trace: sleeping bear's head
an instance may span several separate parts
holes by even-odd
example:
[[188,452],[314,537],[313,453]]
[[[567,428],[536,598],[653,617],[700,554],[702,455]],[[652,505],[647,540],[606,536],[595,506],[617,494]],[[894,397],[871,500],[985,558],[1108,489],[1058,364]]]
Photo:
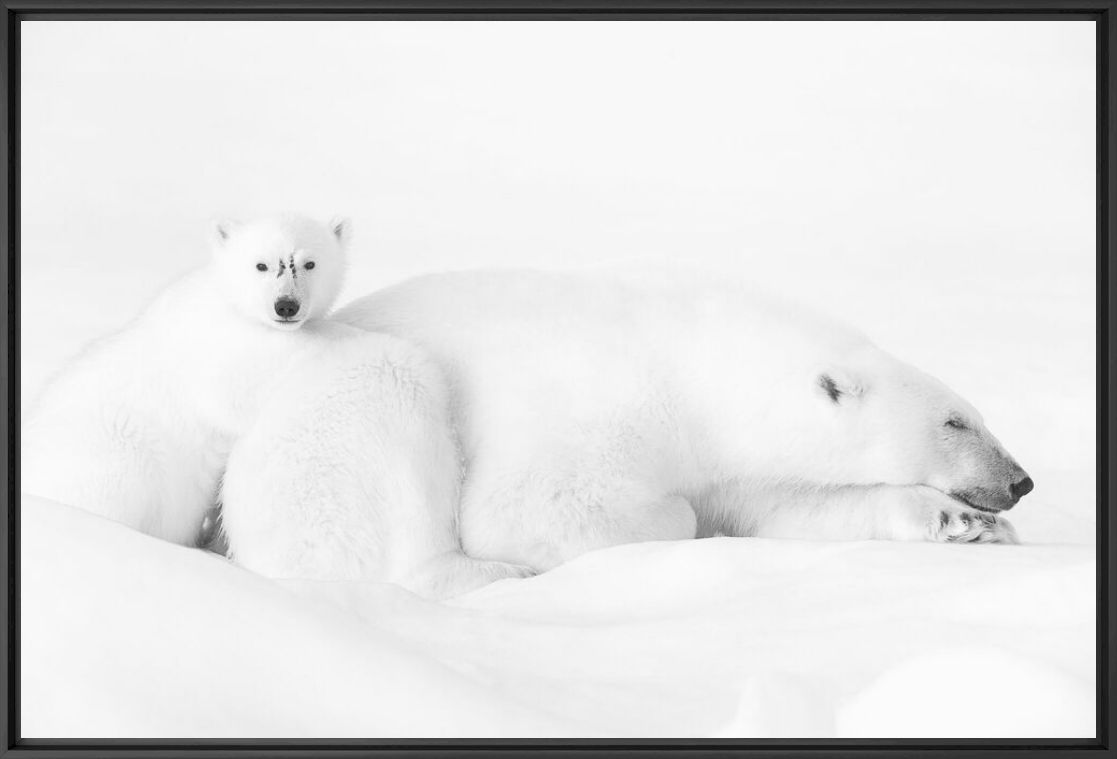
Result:
[[929,485],[977,509],[992,512],[1009,509],[1033,488],[1032,480],[985,426],[981,416],[971,405],[939,381],[875,348],[864,348],[818,371],[814,377],[815,420],[827,433],[826,449],[831,455],[820,454],[819,465],[829,470],[826,475],[833,481]]
[[294,213],[246,222],[222,221],[215,224],[212,237],[213,264],[225,296],[236,309],[249,318],[281,330],[297,329],[308,320],[325,317],[341,290],[351,227],[346,220],[336,219],[326,225]]

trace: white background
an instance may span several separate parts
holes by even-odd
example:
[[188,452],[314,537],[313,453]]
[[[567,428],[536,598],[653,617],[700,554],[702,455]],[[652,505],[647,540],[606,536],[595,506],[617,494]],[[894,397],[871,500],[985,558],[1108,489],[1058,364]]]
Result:
[[23,504],[23,735],[35,737],[226,737],[606,735],[925,737],[1090,736],[1094,702],[1095,315],[1094,26],[1088,22],[490,23],[31,22],[22,24],[22,401],[83,344],[122,325],[170,278],[205,261],[208,218],[289,209],[355,219],[352,296],[421,272],[482,266],[583,267],[623,262],[743,273],[854,322],[892,351],[939,376],[972,401],[1038,484],[1010,515],[1026,544],[1019,547],[714,539],[632,545],[591,553],[535,579],[499,582],[446,606],[426,604],[389,586],[289,587],[70,509],[30,499]]
[[204,262],[207,219],[286,209],[352,216],[356,232],[351,296],[420,272],[494,265],[553,267],[650,262],[739,271],[850,320],[887,348],[944,379],[982,410],[990,427],[1033,475],[1038,489],[1012,514],[1026,540],[1093,541],[1095,425],[1094,26],[1087,22],[981,22],[31,22],[22,24],[22,371],[24,404],[47,375],[90,338],[120,326],[172,276]]

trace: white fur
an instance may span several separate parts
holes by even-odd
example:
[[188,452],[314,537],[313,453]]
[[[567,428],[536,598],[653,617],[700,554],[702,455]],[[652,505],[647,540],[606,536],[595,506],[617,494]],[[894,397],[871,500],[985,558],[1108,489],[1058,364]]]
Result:
[[428,597],[452,596],[502,577],[524,576],[525,568],[469,559],[460,552],[457,524],[461,464],[449,417],[448,393],[441,373],[420,349],[391,336],[361,333],[305,354],[279,381],[255,424],[233,448],[222,485],[222,522],[231,558],[246,568],[276,578],[394,582]]
[[[336,320],[402,337],[425,347],[449,373],[467,473],[462,502],[462,541],[469,554],[546,569],[594,548],[631,541],[717,534],[858,538],[1012,540],[1011,527],[991,517],[975,531],[960,521],[970,509],[945,493],[967,494],[993,508],[1005,507],[1008,485],[1025,475],[986,429],[977,411],[938,381],[882,352],[860,334],[803,309],[725,284],[630,283],[586,275],[521,272],[473,272],[422,277],[356,301],[335,314]],[[944,425],[950,418],[966,424],[965,432]]]
[[[119,332],[92,345],[49,384],[28,412],[21,431],[21,490],[81,507],[161,538],[183,544],[193,544],[204,514],[214,503],[220,474],[233,439],[247,429],[276,376],[306,349],[354,331],[321,321],[336,297],[344,272],[348,225],[337,221],[329,227],[292,214],[239,224],[223,222],[214,227],[212,262],[168,287],[136,319]],[[280,296],[300,298],[300,314],[290,322],[277,323],[274,302]],[[278,261],[298,266],[279,275]],[[256,270],[262,261],[270,265],[267,273]]]

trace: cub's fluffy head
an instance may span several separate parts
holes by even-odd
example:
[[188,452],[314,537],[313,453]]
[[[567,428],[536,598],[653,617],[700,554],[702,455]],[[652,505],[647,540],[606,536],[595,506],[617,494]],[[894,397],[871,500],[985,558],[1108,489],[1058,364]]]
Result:
[[826,452],[819,451],[818,464],[831,470],[828,474],[839,481],[863,483],[916,484],[932,486],[981,511],[1007,510],[1032,489],[1032,480],[985,426],[977,410],[938,380],[875,349],[865,349],[818,371],[813,378],[815,420],[827,441]]
[[335,219],[325,224],[293,213],[244,222],[225,220],[214,223],[211,242],[213,261],[219,283],[228,301],[242,314],[276,329],[294,330],[309,320],[324,317],[330,310],[341,288],[346,266],[346,252],[350,237],[350,223],[344,219]]

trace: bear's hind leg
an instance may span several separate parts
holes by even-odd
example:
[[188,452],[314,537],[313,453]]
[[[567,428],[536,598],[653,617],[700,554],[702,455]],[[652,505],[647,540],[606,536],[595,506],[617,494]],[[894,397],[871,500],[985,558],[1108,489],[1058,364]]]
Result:
[[637,542],[694,539],[697,533],[697,516],[690,502],[684,497],[677,495],[668,495],[623,511],[623,517],[618,519],[611,531],[613,540],[610,545]]
[[617,500],[607,512],[595,514],[581,523],[578,529],[569,535],[565,545],[560,547],[559,552],[562,561],[567,561],[587,552],[624,544],[655,541],[693,540],[697,535],[697,516],[689,501],[684,497],[676,495],[667,495],[657,498],[644,498],[627,501]]
[[504,562],[475,559],[457,551],[453,551],[431,558],[399,583],[419,595],[436,600],[454,597],[502,579],[533,577],[535,571],[528,567]]
[[529,490],[515,490],[519,499],[512,505],[465,503],[463,507],[462,532],[463,544],[470,555],[502,560],[530,566],[539,571],[545,571],[590,551],[629,543],[694,539],[697,533],[697,517],[689,501],[678,495],[652,495],[642,488],[611,487],[603,491],[589,493],[572,488],[559,489],[562,495],[533,493]]

